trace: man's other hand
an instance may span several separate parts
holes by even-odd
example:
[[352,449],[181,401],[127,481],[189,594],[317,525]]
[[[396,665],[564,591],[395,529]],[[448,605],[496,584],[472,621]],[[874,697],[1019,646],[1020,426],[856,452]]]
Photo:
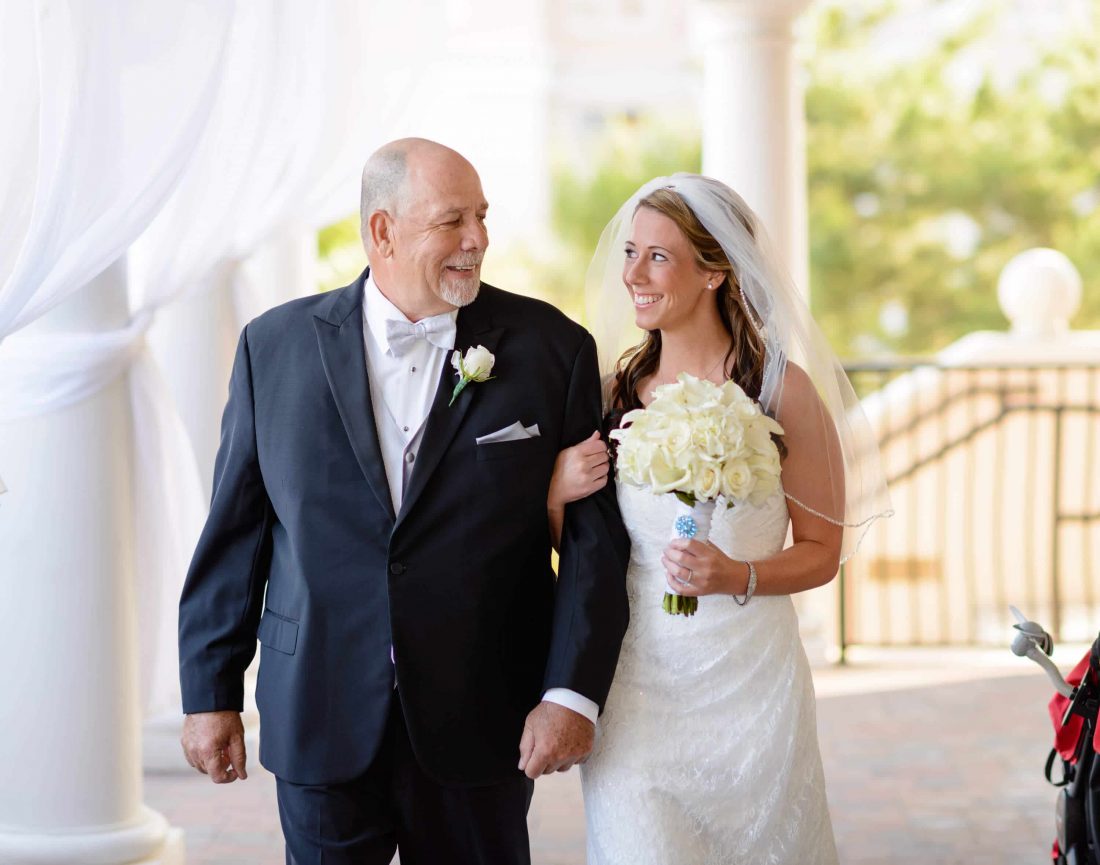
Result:
[[244,730],[240,713],[233,711],[217,711],[185,715],[181,743],[187,762],[198,771],[208,775],[214,783],[231,783],[239,778],[247,780]]
[[532,779],[557,771],[566,771],[589,754],[593,748],[595,728],[591,721],[578,713],[556,703],[543,701],[527,715],[521,739],[519,769]]

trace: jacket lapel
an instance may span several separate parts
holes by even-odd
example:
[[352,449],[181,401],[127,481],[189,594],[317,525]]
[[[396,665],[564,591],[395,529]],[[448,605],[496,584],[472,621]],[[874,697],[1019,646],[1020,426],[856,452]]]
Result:
[[363,316],[362,312],[364,286],[368,271],[364,271],[356,282],[341,290],[332,292],[332,301],[328,308],[314,317],[314,324],[325,373],[342,421],[361,470],[380,505],[392,522],[395,517],[376,427],[366,367]]
[[[428,416],[424,433],[407,489],[404,494],[397,520],[398,526],[415,505],[470,408],[483,387],[493,385],[472,383],[465,388],[452,405],[448,405],[458,379],[449,355],[445,362]],[[503,332],[503,328],[494,328],[484,291],[477,300],[459,311],[456,324],[456,349],[464,354],[468,348],[481,344],[493,353]]]

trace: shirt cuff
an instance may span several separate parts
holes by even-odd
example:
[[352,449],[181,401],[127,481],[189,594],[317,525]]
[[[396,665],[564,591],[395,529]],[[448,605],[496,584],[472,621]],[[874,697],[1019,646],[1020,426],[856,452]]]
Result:
[[582,715],[596,725],[600,707],[593,701],[574,691],[564,688],[550,688],[543,696],[544,701],[552,702],[565,707]]

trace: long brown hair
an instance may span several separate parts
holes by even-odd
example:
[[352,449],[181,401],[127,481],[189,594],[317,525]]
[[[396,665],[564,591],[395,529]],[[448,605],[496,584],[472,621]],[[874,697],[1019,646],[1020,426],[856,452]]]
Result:
[[[754,399],[758,399],[761,391],[765,357],[765,344],[749,317],[734,269],[721,246],[704,227],[679,194],[669,188],[660,188],[640,200],[638,208],[647,207],[671,219],[682,232],[694,250],[696,265],[703,271],[721,272],[726,275],[717,291],[717,302],[720,319],[731,339],[723,365],[724,370],[731,369],[729,377]],[[661,335],[659,330],[648,331],[639,344],[627,350],[617,362],[610,392],[609,411],[604,424],[609,430],[617,427],[623,414],[643,405],[638,393],[639,383],[656,372],[661,354]],[[752,237],[752,225],[746,216],[734,210],[730,215],[739,220]]]

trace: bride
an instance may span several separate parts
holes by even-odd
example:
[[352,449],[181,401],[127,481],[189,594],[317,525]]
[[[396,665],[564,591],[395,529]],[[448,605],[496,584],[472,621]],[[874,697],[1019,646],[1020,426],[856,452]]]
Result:
[[[606,426],[613,429],[626,412],[647,405],[656,386],[673,382],[681,371],[718,383],[732,379],[781,424],[782,488],[763,504],[716,509],[709,542],[670,540],[676,498],[617,483],[620,508],[633,545],[627,576],[631,615],[613,684],[600,718],[594,751],[582,769],[589,865],[703,865],[707,863],[836,863],[836,855],[817,740],[814,692],[791,595],[829,582],[869,522],[889,512],[875,444],[850,385],[795,290],[768,250],[757,218],[731,189],[711,178],[682,174],[649,182],[626,202],[605,232],[588,277],[601,353],[620,357],[608,379]],[[565,504],[602,487],[608,471],[605,445],[596,437],[560,453],[547,502],[555,538]],[[665,589],[702,599],[693,618],[665,614],[660,603]],[[630,341],[642,340],[618,356],[625,325]]]

